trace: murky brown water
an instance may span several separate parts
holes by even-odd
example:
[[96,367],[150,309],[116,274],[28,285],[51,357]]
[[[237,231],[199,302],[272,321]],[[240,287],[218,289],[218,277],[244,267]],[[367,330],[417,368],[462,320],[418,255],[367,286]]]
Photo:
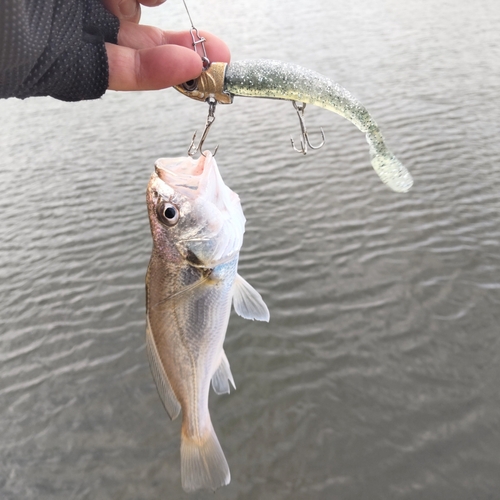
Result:
[[[321,125],[327,135],[327,146],[304,157],[290,150],[289,135],[299,136],[298,120],[290,103],[237,99],[232,106],[221,107],[206,145],[220,144],[217,161],[227,184],[240,195],[248,222],[240,273],[262,293],[271,311],[271,322],[263,325],[232,316],[225,345],[238,389],[228,397],[211,396],[211,415],[232,471],[231,485],[216,492],[216,499],[264,499],[422,499],[459,500],[500,498],[500,391],[500,141],[500,35],[498,2],[362,0],[331,2],[225,2],[214,0],[190,5],[196,26],[209,28],[228,41],[235,59],[267,57],[294,62],[329,75],[354,93],[375,116],[389,144],[415,176],[415,186],[407,196],[391,193],[371,170],[365,138],[351,124],[324,110],[307,108],[306,117],[313,141]],[[179,422],[170,422],[160,403],[148,368],[144,346],[144,276],[151,246],[143,192],[157,157],[184,155],[194,129],[202,130],[207,108],[170,90],[137,94],[110,93],[98,102],[67,104],[48,99],[0,101],[0,498],[7,500],[145,499],[215,498],[208,493],[185,495],[180,487]],[[180,1],[146,13],[148,22],[180,29],[189,25]]]

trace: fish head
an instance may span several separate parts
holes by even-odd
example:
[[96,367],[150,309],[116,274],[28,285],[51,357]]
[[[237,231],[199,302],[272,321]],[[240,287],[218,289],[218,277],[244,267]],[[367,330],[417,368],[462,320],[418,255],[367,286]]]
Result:
[[225,185],[214,158],[208,151],[197,160],[190,157],[174,158],[162,158],[157,161],[147,189],[147,204],[154,244],[157,250],[170,259],[183,259],[198,267],[214,268],[217,264],[230,260],[239,253],[243,240],[245,220],[238,195]]

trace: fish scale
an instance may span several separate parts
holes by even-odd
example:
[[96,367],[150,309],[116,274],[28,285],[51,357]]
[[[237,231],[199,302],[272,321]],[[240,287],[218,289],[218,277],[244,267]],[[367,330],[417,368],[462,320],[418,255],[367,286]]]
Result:
[[146,279],[147,315],[146,344],[151,369],[160,397],[169,416],[174,419],[182,412],[181,445],[181,472],[183,488],[188,492],[203,488],[214,490],[230,482],[229,467],[213,427],[208,407],[209,388],[211,384],[217,394],[229,393],[234,382],[223,347],[232,302],[237,313],[249,319],[269,320],[269,312],[259,294],[237,274],[238,258],[243,239],[245,221],[238,196],[224,184],[214,159],[208,152],[198,160],[190,158],[158,159],[147,189],[147,204],[153,242],[153,248]]

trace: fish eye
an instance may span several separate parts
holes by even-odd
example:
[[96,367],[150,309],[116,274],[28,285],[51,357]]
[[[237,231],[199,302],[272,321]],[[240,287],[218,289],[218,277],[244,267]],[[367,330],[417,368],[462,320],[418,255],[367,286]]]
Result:
[[179,211],[177,207],[171,203],[167,202],[163,202],[157,205],[157,214],[160,222],[167,226],[174,226],[178,222],[179,218]]
[[183,89],[189,92],[191,92],[197,90],[198,85],[197,84],[197,80],[193,79],[182,84]]

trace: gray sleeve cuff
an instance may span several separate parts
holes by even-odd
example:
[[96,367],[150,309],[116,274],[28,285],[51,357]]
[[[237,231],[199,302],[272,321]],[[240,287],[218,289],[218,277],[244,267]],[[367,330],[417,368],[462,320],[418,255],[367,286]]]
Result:
[[104,8],[100,0],[48,0],[42,3],[37,0],[14,0],[6,2],[4,27],[0,22],[0,36],[3,28],[6,41],[0,61],[0,97],[11,97],[26,98],[32,96],[49,96],[66,101],[74,101],[100,98],[108,87],[109,73],[105,42],[116,43],[119,27],[119,20]]

